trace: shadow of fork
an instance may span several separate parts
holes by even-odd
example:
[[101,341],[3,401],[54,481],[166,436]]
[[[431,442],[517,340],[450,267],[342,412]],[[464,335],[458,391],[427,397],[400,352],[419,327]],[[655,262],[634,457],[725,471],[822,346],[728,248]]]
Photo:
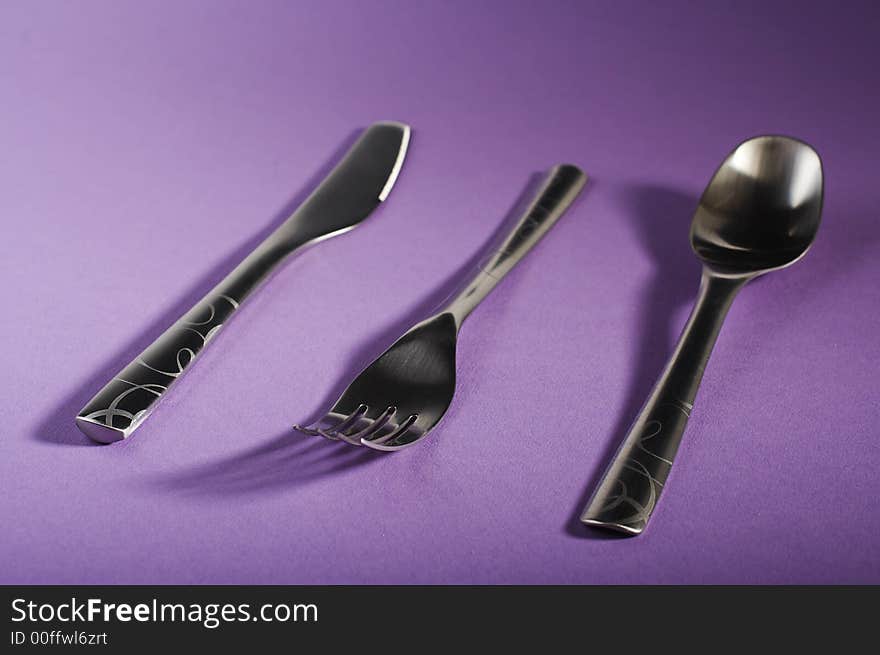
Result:
[[150,487],[191,497],[242,496],[287,489],[332,476],[372,462],[382,454],[368,449],[353,449],[344,444],[309,438],[287,429],[255,446],[226,457],[161,476],[148,482]]
[[[291,200],[286,203],[265,228],[236,248],[213,267],[184,293],[174,305],[139,332],[138,336],[89,375],[78,382],[72,391],[56,404],[52,409],[31,431],[32,438],[50,444],[66,446],[98,445],[87,437],[75,426],[74,417],[98,390],[156,339],[167,328],[194,305],[294,211],[329,173],[354,143],[363,130],[359,129],[349,134],[328,160],[312,175]],[[221,339],[226,335],[221,334],[217,337]]]

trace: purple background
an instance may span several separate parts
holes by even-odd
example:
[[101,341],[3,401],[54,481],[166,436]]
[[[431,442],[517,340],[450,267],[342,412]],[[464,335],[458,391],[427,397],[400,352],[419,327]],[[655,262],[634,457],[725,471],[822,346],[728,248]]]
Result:
[[[769,3],[169,2],[5,2],[0,5],[0,276],[5,294],[0,317],[0,480],[0,583],[735,583],[880,582],[878,403],[878,206],[878,15],[869,3]],[[660,370],[697,289],[699,266],[688,250],[687,229],[697,197],[721,158],[743,138],[776,131],[811,141],[825,160],[827,205],[817,243],[802,263],[752,284],[738,297],[718,343],[666,492],[647,532],[638,539],[609,538],[572,523],[588,492]],[[325,410],[343,381],[390,342],[394,326],[412,318],[493,232],[533,174],[563,160],[582,165],[592,182],[569,214],[473,315],[460,335],[458,392],[444,423],[419,447],[386,457],[293,436],[287,427]],[[355,232],[327,242],[289,263],[244,309],[130,441],[94,447],[74,428],[73,415],[103,383],[207,289],[308,191],[316,176],[359,127],[386,117],[413,125],[412,150],[389,201]]]

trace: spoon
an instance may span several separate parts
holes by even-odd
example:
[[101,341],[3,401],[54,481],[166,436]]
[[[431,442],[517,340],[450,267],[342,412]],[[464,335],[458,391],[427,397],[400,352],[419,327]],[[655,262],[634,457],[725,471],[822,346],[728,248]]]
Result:
[[687,423],[703,373],[729,307],[739,290],[749,281],[768,272],[785,268],[803,257],[813,241],[819,226],[823,195],[823,177],[821,161],[815,150],[804,142],[783,136],[759,136],[743,142],[722,162],[700,199],[690,230],[691,246],[704,266],[697,300],[672,356],[582,514],[582,523],[634,535],[643,532],[666,482]]

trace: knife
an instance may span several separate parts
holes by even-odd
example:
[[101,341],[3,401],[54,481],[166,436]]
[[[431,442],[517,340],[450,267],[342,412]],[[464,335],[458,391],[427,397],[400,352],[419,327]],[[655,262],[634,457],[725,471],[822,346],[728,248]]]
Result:
[[367,217],[389,194],[396,181],[406,155],[410,137],[410,127],[394,122],[375,123],[365,130],[341,161],[293,214],[261,243],[230,273],[201,300],[104,386],[77,415],[76,424],[90,438],[101,443],[112,443],[129,437],[144,421],[174,383],[192,364],[199,354],[248,297],[282,262],[309,245],[352,229]]

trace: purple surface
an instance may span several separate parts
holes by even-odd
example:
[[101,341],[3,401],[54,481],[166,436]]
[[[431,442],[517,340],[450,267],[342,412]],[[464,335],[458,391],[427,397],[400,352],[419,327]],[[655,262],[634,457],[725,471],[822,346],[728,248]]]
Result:
[[[430,3],[51,3],[5,2],[0,7],[0,275],[6,295],[0,315],[0,480],[0,583],[733,583],[880,582],[878,403],[878,206],[878,10],[855,3]],[[818,241],[802,263],[752,284],[737,298],[710,364],[675,468],[648,531],[638,539],[610,539],[572,523],[587,493],[660,370],[696,291],[699,270],[686,241],[694,202],[720,160],[741,139],[770,131],[811,141],[825,160],[826,206]],[[572,211],[476,311],[460,335],[458,392],[444,423],[420,447],[386,457],[294,437],[286,426],[326,410],[343,380],[389,342],[392,328],[411,317],[490,236],[532,174],[561,161],[577,162],[593,179]],[[283,214],[357,128],[386,117],[414,126],[411,154],[388,202],[362,226],[295,259],[258,293],[131,440],[108,447],[91,446],[73,425],[74,414],[103,383],[217,280]]]

